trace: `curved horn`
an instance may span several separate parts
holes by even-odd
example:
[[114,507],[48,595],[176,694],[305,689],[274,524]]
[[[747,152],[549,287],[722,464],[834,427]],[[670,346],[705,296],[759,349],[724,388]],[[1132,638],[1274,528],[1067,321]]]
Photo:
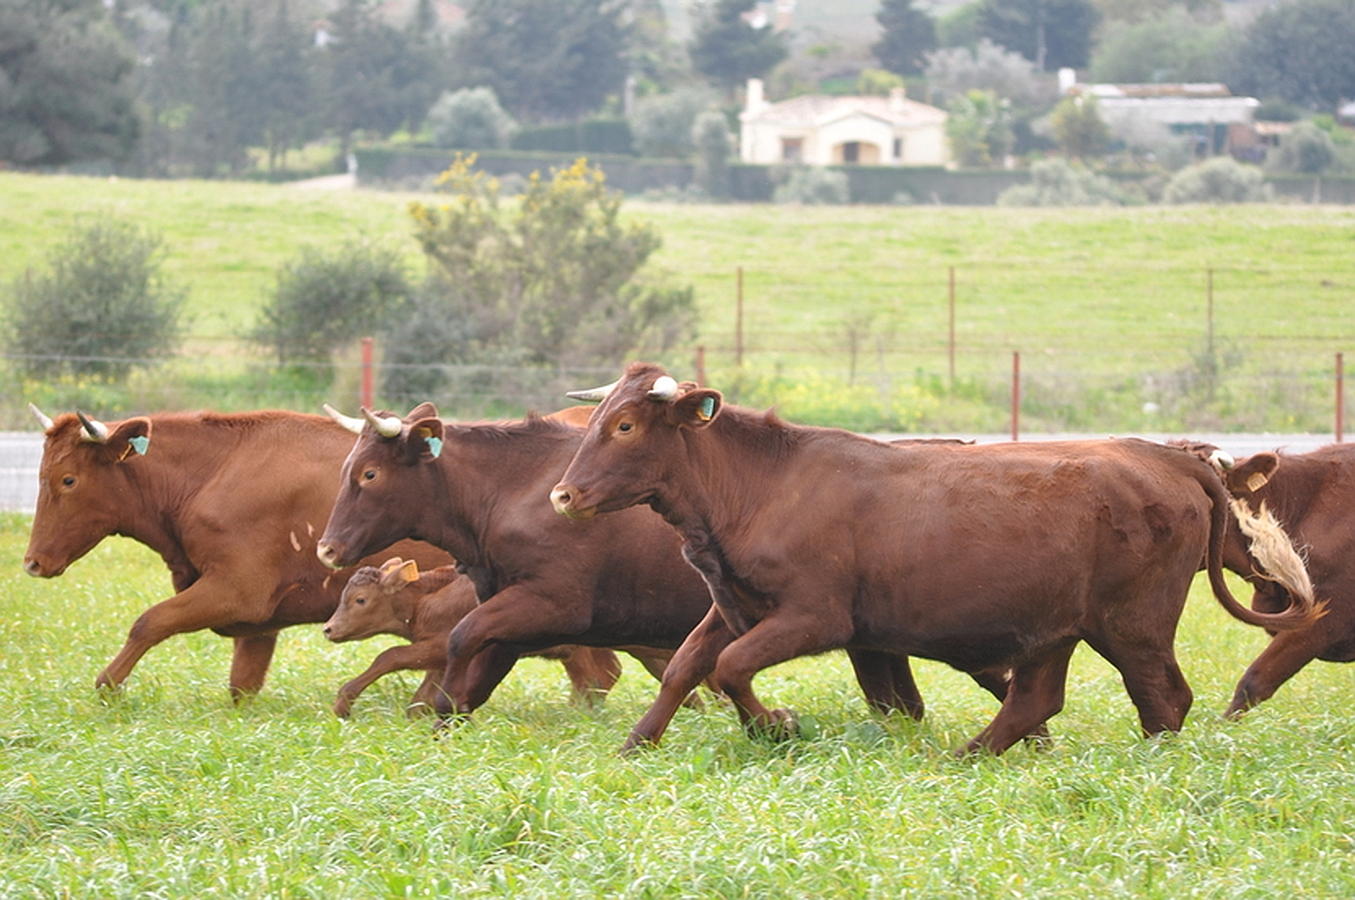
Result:
[[586,390],[570,391],[566,393],[566,397],[584,402],[601,403],[619,383],[620,379],[609,384],[601,387]]
[[39,409],[33,402],[28,402],[28,408],[38,420],[44,431],[50,430],[53,425],[53,420]]
[[323,403],[322,408],[331,418],[346,429],[355,434],[360,434],[364,425],[364,419],[357,417],[350,417],[340,412],[328,403]]
[[82,412],[77,410],[76,415],[83,427],[82,440],[90,442],[103,443],[108,440],[109,432],[107,426],[100,422],[89,418]]
[[1235,462],[1233,456],[1220,449],[1216,449],[1209,457],[1209,461],[1217,468],[1221,470],[1228,470],[1234,468]]
[[387,438],[398,437],[402,430],[403,423],[401,419],[395,416],[379,417],[366,407],[362,407],[361,411],[364,418],[380,436]]
[[656,380],[653,387],[648,393],[649,397],[656,400],[667,401],[673,400],[677,396],[678,390],[678,382],[671,376],[667,375],[663,375]]

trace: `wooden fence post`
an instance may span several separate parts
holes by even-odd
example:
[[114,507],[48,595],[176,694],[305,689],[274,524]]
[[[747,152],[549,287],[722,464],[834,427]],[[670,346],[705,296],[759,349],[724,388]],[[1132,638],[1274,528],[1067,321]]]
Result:
[[1343,443],[1344,423],[1344,364],[1342,351],[1335,354],[1335,443]]

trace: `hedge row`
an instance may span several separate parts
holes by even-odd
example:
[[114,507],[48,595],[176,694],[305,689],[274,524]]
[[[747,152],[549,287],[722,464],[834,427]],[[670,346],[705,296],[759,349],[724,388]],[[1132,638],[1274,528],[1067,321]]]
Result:
[[[851,202],[877,204],[908,202],[954,205],[991,205],[1006,188],[1029,182],[1027,170],[949,170],[942,167],[841,166],[832,168],[847,174]],[[477,167],[500,177],[566,167],[582,154],[605,172],[609,184],[627,194],[687,189],[692,183],[693,165],[679,160],[646,159],[628,155],[565,150],[536,152],[513,150],[477,151]],[[456,151],[428,148],[374,146],[356,150],[359,179],[365,184],[397,183],[402,184],[430,180],[450,165]],[[1335,204],[1355,204],[1355,177],[1314,177],[1285,175],[1266,177],[1278,197]],[[770,201],[777,178],[776,166],[735,164],[730,171],[730,198],[742,202]],[[1145,179],[1143,173],[1111,173],[1111,177],[1125,184]]]

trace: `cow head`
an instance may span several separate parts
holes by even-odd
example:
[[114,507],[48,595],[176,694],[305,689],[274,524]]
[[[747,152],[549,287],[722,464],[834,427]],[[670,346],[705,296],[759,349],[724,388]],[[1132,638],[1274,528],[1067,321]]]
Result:
[[420,404],[405,417],[374,413],[364,408],[362,420],[343,417],[330,410],[331,415],[359,435],[343,466],[339,491],[327,525],[315,550],[320,561],[331,568],[343,568],[406,537],[424,537],[420,530],[429,517],[437,517],[431,499],[437,496],[433,462],[442,450],[443,424],[432,403]]
[[369,638],[380,634],[401,634],[407,626],[416,601],[407,588],[419,580],[418,563],[393,557],[379,566],[365,566],[354,572],[345,586],[336,610],[323,626],[324,636],[335,643]]
[[551,502],[558,513],[581,519],[651,501],[680,461],[682,432],[696,432],[709,426],[720,414],[723,396],[717,391],[700,388],[689,382],[679,383],[657,366],[635,362],[618,382],[605,388],[572,393],[573,398],[600,401],[589,422],[584,439],[560,481],[551,492]]
[[109,535],[123,531],[130,506],[141,492],[130,476],[139,459],[148,451],[152,427],[150,419],[143,416],[105,425],[80,413],[60,415],[54,420],[31,407],[45,431],[44,451],[39,471],[39,489],[36,509],[23,566],[28,575],[54,578]]

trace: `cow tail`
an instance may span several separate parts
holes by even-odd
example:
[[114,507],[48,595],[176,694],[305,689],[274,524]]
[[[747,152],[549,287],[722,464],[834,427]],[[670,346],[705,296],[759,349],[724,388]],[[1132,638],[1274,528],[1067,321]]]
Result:
[[[1211,529],[1206,564],[1209,581],[1215,597],[1227,612],[1241,621],[1276,631],[1297,630],[1308,626],[1326,614],[1326,603],[1317,601],[1304,561],[1276,518],[1263,505],[1260,513],[1253,514],[1245,502],[1232,499],[1212,470],[1198,480],[1212,501]],[[1273,580],[1286,590],[1291,600],[1289,608],[1279,613],[1271,614],[1255,611],[1239,603],[1230,592],[1222,572],[1222,556],[1228,515],[1231,510],[1243,535],[1249,539],[1249,551],[1264,571],[1264,576]]]

